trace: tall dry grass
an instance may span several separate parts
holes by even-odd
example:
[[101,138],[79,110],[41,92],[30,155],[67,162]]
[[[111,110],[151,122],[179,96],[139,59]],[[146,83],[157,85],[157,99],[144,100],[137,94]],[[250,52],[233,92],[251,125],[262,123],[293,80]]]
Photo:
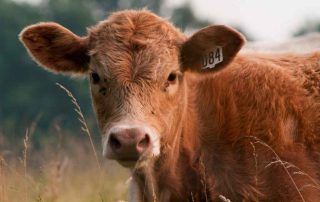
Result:
[[[30,140],[27,152],[15,153],[8,156],[0,155],[0,202],[29,202],[33,201],[54,202],[103,202],[124,200],[127,198],[126,193],[127,186],[125,183],[128,178],[128,174],[126,170],[122,168],[114,162],[102,162],[101,169],[97,166],[95,157],[92,155],[90,145],[78,139],[69,137],[64,139],[64,146],[58,151],[56,145],[45,145],[46,148],[39,151],[33,149]],[[25,149],[21,147],[21,152]]]
[[[80,122],[79,126],[85,133],[88,139],[82,138],[76,138],[72,135],[65,133],[57,124],[51,138],[43,142],[40,150],[33,147],[32,134],[37,126],[35,122],[31,125],[30,129],[26,130],[25,137],[21,140],[22,144],[0,145],[4,148],[12,148],[0,151],[0,202],[78,202],[107,202],[122,201],[127,198],[127,185],[125,183],[129,176],[126,170],[114,162],[103,160],[98,153],[88,126],[80,107],[72,93],[60,84],[57,84],[67,93],[75,107]],[[5,138],[5,134],[0,134],[4,140],[1,144],[6,144]]]

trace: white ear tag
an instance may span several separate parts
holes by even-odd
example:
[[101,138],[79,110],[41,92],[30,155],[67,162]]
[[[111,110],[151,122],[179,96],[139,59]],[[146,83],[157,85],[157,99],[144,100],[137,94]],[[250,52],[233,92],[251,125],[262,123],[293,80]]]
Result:
[[214,68],[216,64],[221,63],[223,60],[223,54],[222,47],[220,46],[216,46],[218,47],[214,47],[213,50],[208,53],[203,57],[202,62],[202,69],[210,69]]

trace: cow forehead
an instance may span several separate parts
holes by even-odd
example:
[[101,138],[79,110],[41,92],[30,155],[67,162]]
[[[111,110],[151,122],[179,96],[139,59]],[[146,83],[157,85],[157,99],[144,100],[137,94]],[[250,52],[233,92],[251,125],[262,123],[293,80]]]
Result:
[[121,42],[127,45],[130,43],[142,44],[157,41],[162,41],[165,39],[174,43],[186,37],[177,29],[166,20],[159,17],[147,11],[121,11],[114,13],[105,20],[100,22],[95,26],[90,28],[89,31],[90,37],[95,41],[100,39],[105,40],[110,38]]
[[[106,20],[89,29],[89,54],[110,71],[114,73],[127,71],[128,76],[141,75],[149,77],[156,72],[151,68],[157,68],[160,63],[169,63],[175,61],[178,56],[178,49],[185,39],[184,35],[167,21],[147,11],[140,12],[134,11],[127,11],[123,12],[117,12],[113,14]],[[163,68],[170,65],[163,64]]]

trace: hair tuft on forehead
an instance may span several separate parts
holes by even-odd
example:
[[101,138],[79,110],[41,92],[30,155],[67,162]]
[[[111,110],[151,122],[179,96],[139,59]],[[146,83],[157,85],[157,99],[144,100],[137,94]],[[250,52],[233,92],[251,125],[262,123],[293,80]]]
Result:
[[155,15],[147,10],[138,11],[130,10],[113,13],[107,20],[101,22],[97,25],[88,29],[91,41],[91,43],[95,44],[95,42],[111,37],[116,40],[120,43],[127,45],[129,47],[145,47],[147,44],[163,42],[165,41],[174,45],[181,43],[185,40],[185,36],[176,28],[170,23],[162,18]]

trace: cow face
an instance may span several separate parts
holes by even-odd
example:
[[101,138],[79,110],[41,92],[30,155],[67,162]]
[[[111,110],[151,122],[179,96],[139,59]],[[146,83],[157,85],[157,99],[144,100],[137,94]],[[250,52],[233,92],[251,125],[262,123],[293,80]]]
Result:
[[188,71],[200,73],[213,72],[220,69],[228,64],[236,54],[242,45],[243,39],[238,33],[231,29],[223,26],[212,26],[201,30],[188,39],[170,24],[164,20],[146,11],[126,11],[113,14],[108,19],[89,29],[88,37],[79,37],[60,25],[53,23],[42,23],[27,27],[21,34],[21,39],[29,52],[39,64],[55,72],[85,74],[89,77],[93,102],[102,135],[103,149],[103,155],[110,159],[114,159],[124,166],[132,167],[141,162],[157,157],[166,146],[170,147],[181,131],[182,123],[187,108],[187,90],[184,72]]

